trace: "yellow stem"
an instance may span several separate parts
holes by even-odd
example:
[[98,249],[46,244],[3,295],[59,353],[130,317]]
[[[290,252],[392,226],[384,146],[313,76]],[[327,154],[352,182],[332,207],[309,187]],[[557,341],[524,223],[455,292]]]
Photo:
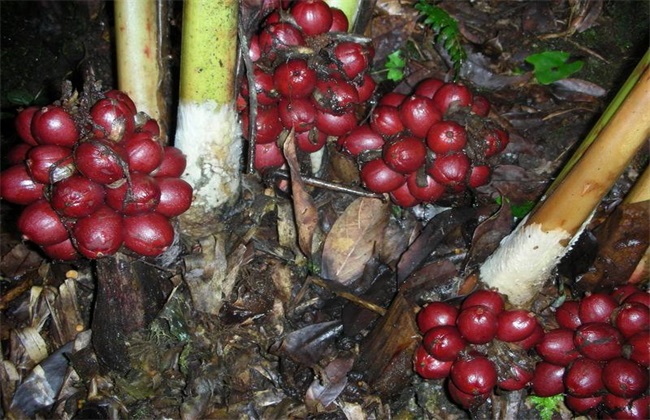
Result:
[[642,202],[643,201],[650,201],[650,165],[644,171],[637,179],[634,185],[625,197],[624,202],[629,204]]
[[159,2],[154,0],[115,0],[114,7],[116,23],[116,39],[118,88],[128,94],[139,109],[158,121],[161,126],[161,134],[166,140],[168,121],[163,87],[164,77],[161,29],[159,23],[160,11]]

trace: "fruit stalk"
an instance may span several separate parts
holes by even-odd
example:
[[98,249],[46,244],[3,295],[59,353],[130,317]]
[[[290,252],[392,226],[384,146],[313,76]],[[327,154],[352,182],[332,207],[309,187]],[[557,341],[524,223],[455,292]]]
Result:
[[116,0],[114,6],[116,25],[116,35],[118,88],[127,93],[140,109],[158,122],[161,128],[161,137],[166,140],[169,115],[165,99],[170,90],[166,69],[165,48],[166,32],[161,22],[165,14],[163,1],[139,0]]
[[650,89],[650,71],[646,62],[641,76],[605,127],[563,180],[513,232],[503,240],[498,249],[486,261],[480,270],[481,279],[486,284],[508,295],[512,304],[522,306],[530,302],[549,276],[552,270],[571,245],[572,239],[582,230],[603,197],[610,189],[638,150],[645,144],[650,133]]
[[235,202],[239,195],[240,179],[240,159],[242,151],[240,132],[235,105],[235,73],[237,45],[238,1],[187,0],[184,4],[181,49],[180,94],[175,145],[187,156],[187,166],[183,178],[194,187],[194,201],[192,207],[180,218],[183,232],[192,237],[202,237],[214,232],[219,223],[219,216],[224,207]]

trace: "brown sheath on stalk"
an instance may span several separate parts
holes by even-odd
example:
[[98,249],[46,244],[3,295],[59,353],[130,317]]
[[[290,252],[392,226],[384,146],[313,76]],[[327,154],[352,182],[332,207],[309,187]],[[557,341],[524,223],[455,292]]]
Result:
[[130,366],[128,355],[128,341],[131,334],[146,327],[161,309],[165,301],[166,289],[162,284],[161,270],[151,265],[118,252],[112,256],[96,260],[97,279],[96,298],[92,322],[92,343],[96,354],[100,362],[110,369],[122,372],[129,370]]

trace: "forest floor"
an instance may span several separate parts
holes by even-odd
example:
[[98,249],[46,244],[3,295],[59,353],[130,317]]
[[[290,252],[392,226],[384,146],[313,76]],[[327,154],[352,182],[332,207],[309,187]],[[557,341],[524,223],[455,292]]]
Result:
[[[318,225],[325,243],[372,235],[380,238],[374,258],[363,258],[365,250],[340,255],[329,248],[307,260],[297,245],[292,199],[257,175],[244,175],[240,201],[213,239],[214,261],[202,262],[223,273],[229,285],[217,316],[198,312],[183,277],[191,273],[191,243],[184,255],[157,272],[170,289],[163,308],[147,329],[128,337],[128,371],[109,371],[98,363],[90,342],[97,267],[90,261],[63,263],[49,261],[18,234],[14,225],[20,208],[1,203],[0,275],[2,417],[51,418],[305,418],[324,419],[516,417],[524,419],[541,418],[539,413],[527,400],[527,391],[494,394],[489,402],[470,414],[448,400],[441,381],[426,381],[413,373],[410,359],[419,339],[414,325],[415,311],[432,300],[458,300],[464,279],[485,259],[543,193],[648,49],[649,13],[647,1],[562,0],[542,1],[444,0],[437,3],[458,21],[467,58],[458,76],[462,82],[491,101],[493,113],[510,133],[510,145],[499,158],[491,183],[470,196],[416,209],[403,209],[316,187],[310,191],[318,210]],[[16,141],[12,120],[20,106],[49,104],[58,98],[63,79],[81,87],[84,71],[90,64],[107,90],[115,85],[111,2],[93,1],[0,2],[2,153]],[[409,1],[378,0],[364,14],[368,23],[363,34],[372,40],[376,52],[373,66],[380,90],[409,93],[418,81],[431,76],[448,80],[451,74],[446,56]],[[598,242],[588,233],[560,265],[533,309],[542,314],[559,296],[582,293],[579,277],[591,269]],[[551,84],[540,84],[526,56],[548,51],[568,51],[571,61],[583,61],[580,71]],[[602,203],[590,231],[617,205],[647,162],[647,152],[636,158]],[[363,275],[344,285],[325,281],[318,275],[323,260],[363,271]],[[389,55],[400,48],[408,58],[401,82],[385,80],[384,64]],[[171,11],[171,41],[179,40],[178,1]],[[356,230],[332,230],[336,221],[355,217]],[[408,271],[400,263],[404,255],[417,260]],[[172,65],[178,65],[178,51],[172,48]],[[556,415],[568,419],[572,414],[565,409]],[[358,206],[369,206],[360,216]]]

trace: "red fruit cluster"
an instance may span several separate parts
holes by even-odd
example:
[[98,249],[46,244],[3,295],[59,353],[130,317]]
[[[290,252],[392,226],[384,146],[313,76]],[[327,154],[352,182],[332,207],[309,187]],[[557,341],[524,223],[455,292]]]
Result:
[[501,372],[498,366],[483,352],[478,351],[476,345],[484,345],[496,340],[507,342],[524,350],[532,348],[543,337],[543,329],[536,316],[530,312],[518,309],[505,309],[504,299],[499,293],[488,290],[477,290],[465,298],[459,307],[443,302],[433,302],[424,307],[417,315],[417,324],[423,335],[423,339],[414,356],[414,367],[416,372],[425,379],[439,379],[448,378],[447,385],[450,396],[457,403],[466,408],[473,408],[483,403],[489,396],[494,387],[506,390],[515,390],[524,388],[532,378],[532,371],[515,363],[509,367],[508,372]]
[[91,259],[112,255],[123,246],[142,256],[158,256],[173,243],[174,229],[170,219],[188,210],[192,200],[192,187],[180,178],[185,168],[185,156],[176,148],[163,146],[158,137],[160,133],[158,123],[137,110],[132,100],[124,92],[112,90],[107,92],[87,110],[79,106],[52,104],[41,108],[29,106],[18,114],[15,121],[17,132],[23,141],[10,150],[6,158],[11,166],[0,173],[0,197],[6,201],[25,206],[18,219],[18,227],[24,238],[40,246],[49,257],[59,260],[73,260],[82,256]]
[[[254,67],[251,75],[243,80],[240,101],[240,113],[244,134],[248,138],[251,123],[255,129],[255,153],[254,168],[259,171],[282,166],[286,162],[277,143],[282,134],[294,129],[297,148],[306,153],[313,153],[322,149],[329,139],[344,135],[357,126],[359,119],[357,113],[373,95],[376,84],[368,72],[374,53],[372,47],[335,34],[348,31],[348,20],[340,9],[331,7],[322,0],[306,0],[292,3],[288,9],[275,9],[267,16],[250,42],[250,57]],[[249,104],[252,92],[258,105],[251,111]],[[249,78],[254,81],[253,87],[248,84]]]
[[341,150],[359,159],[362,183],[370,190],[377,193],[389,193],[394,203],[404,207],[437,201],[447,193],[458,193],[468,188],[476,188],[489,182],[492,170],[488,159],[503,151],[509,140],[508,133],[488,118],[490,103],[482,96],[473,94],[466,86],[454,83],[445,83],[433,77],[420,82],[412,94],[406,95],[392,92],[381,98],[371,114],[368,123],[339,138],[338,145]]
[[[650,398],[648,394],[650,359],[650,294],[628,284],[608,293],[591,293],[579,300],[565,301],[555,312],[556,327],[545,332],[536,315],[521,309],[505,309],[504,300],[499,293],[488,290],[478,290],[467,296],[459,307],[443,302],[431,302],[417,314],[417,323],[424,339],[414,354],[414,370],[425,379],[448,379],[448,390],[452,399],[464,408],[473,408],[483,403],[488,397],[493,387],[508,391],[524,389],[529,386],[532,393],[543,397],[564,394],[566,406],[576,413],[640,419],[648,418]],[[512,360],[506,370],[494,362],[490,350],[479,353],[476,346],[489,345],[499,341],[537,356],[539,360],[533,368]]]
[[650,359],[650,295],[631,285],[625,285],[609,293],[591,293],[579,300],[567,300],[556,310],[555,317],[558,327],[547,332],[535,349],[543,361],[538,364],[531,384],[533,393],[542,396],[547,396],[565,393],[565,403],[572,411],[582,414],[604,413],[615,418],[648,418],[650,398],[648,394]]

